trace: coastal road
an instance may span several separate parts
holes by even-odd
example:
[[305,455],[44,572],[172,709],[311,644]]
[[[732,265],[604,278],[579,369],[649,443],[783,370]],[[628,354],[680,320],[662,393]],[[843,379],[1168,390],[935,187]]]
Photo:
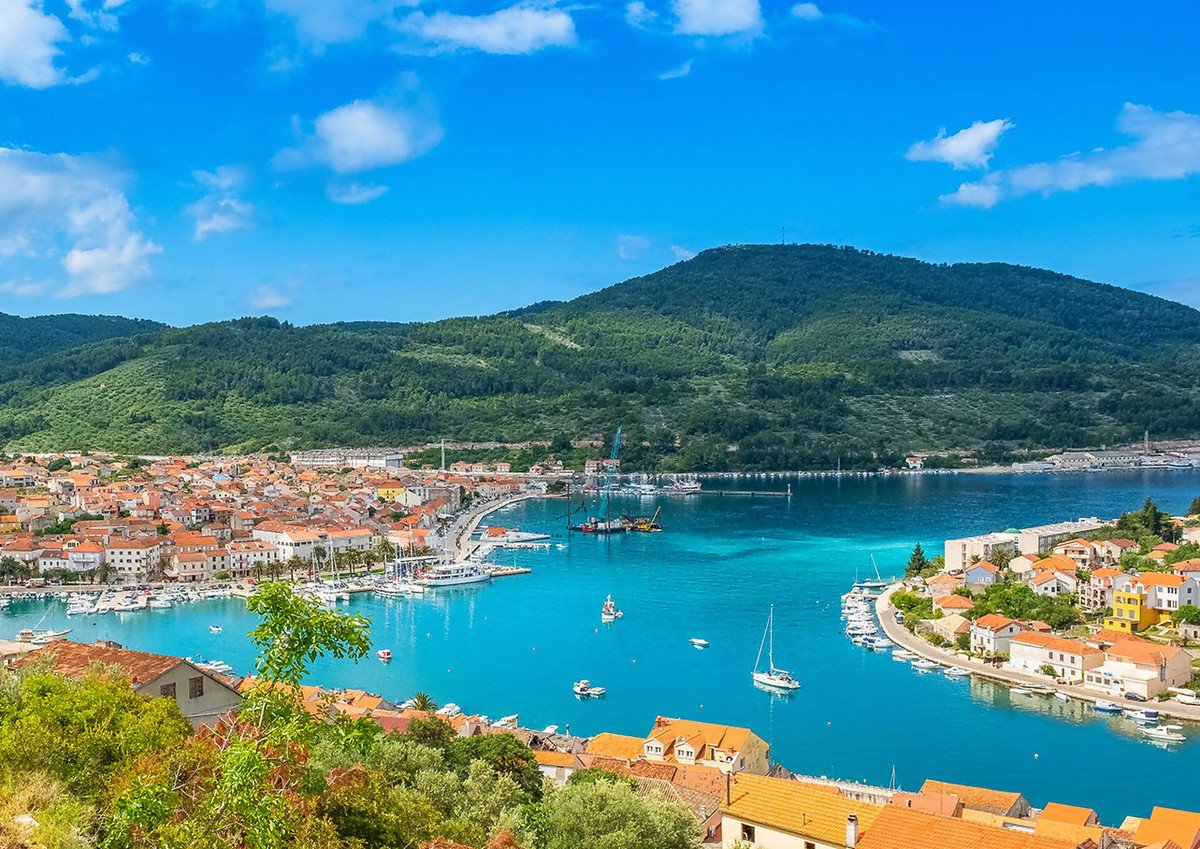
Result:
[[[922,657],[945,666],[958,666],[970,670],[973,674],[1018,686],[1049,686],[1075,699],[1094,703],[1101,699],[1117,701],[1133,709],[1143,706],[1143,703],[1126,700],[1079,686],[1055,684],[1053,679],[1043,675],[1031,675],[995,667],[934,646],[921,637],[910,632],[893,618],[896,609],[891,603],[891,596],[902,588],[902,584],[893,584],[876,601],[876,613],[886,636],[898,645]],[[1145,707],[1157,710],[1161,715],[1200,723],[1200,706],[1183,705],[1173,701],[1160,702],[1152,700],[1144,703]]]

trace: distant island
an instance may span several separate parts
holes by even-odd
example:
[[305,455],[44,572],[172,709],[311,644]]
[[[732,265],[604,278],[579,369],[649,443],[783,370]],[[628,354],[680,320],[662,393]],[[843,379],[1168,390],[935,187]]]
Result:
[[529,464],[556,458],[578,465],[623,426],[625,469],[694,471],[865,468],[903,464],[908,453],[923,452],[936,464],[1012,462],[1067,448],[1136,442],[1149,430],[1157,440],[1200,436],[1200,312],[1165,299],[1038,269],[996,263],[939,265],[843,247],[813,245],[725,246],[568,302],[547,302],[499,315],[410,324],[367,322],[298,327],[264,316],[176,329],[143,320],[73,315],[24,319],[0,314],[0,448],[8,452],[93,449],[135,454],[280,452],[335,446],[418,445],[446,439],[498,444],[477,456]]

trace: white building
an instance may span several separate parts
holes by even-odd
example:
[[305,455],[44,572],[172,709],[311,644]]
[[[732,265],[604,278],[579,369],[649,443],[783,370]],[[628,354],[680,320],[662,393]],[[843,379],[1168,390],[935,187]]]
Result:
[[1051,668],[1054,678],[1061,678],[1069,682],[1083,682],[1087,672],[1101,665],[1104,661],[1104,653],[1098,648],[1078,641],[1038,632],[1024,632],[1013,637],[1010,642],[1010,659],[1004,666],[1011,670],[1028,674],[1044,674],[1044,668]]
[[993,561],[996,553],[1001,551],[1010,556],[1017,554],[1018,533],[997,532],[965,538],[946,540],[944,547],[945,570],[950,571],[964,570],[976,557],[980,560]]
[[1037,554],[1049,551],[1058,543],[1076,536],[1108,526],[1110,523],[1094,517],[1025,528],[1020,531],[1018,542],[1019,554]]

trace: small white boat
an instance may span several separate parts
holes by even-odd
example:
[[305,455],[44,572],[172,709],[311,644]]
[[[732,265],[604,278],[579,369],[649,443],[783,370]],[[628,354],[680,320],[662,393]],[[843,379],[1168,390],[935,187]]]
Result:
[[1129,718],[1139,722],[1156,722],[1160,717],[1159,711],[1153,709],[1124,709],[1124,715]]
[[886,637],[882,636],[864,638],[869,646],[877,650],[885,650],[893,647],[893,642]]
[[893,651],[892,656],[894,660],[910,660],[916,657],[914,653],[906,649],[898,649]]
[[938,668],[938,664],[923,658],[918,658],[918,659],[911,661],[911,666],[915,669],[922,671],[929,671]]
[[611,623],[623,617],[623,612],[616,608],[610,593],[602,606],[601,621],[604,623]]
[[972,674],[970,670],[962,667],[950,667],[944,671],[944,676],[951,678],[959,678],[968,677]]
[[381,649],[376,652],[377,658],[384,662],[388,662],[392,660],[393,655],[391,649]]
[[573,684],[573,692],[578,696],[584,698],[597,698],[606,695],[606,688],[599,686],[593,686],[589,680],[585,679],[581,679]]
[[455,703],[448,703],[436,711],[437,715],[445,717],[454,717],[460,715],[462,712],[461,708]]
[[558,725],[550,725],[543,728],[543,733],[548,734],[556,734],[558,730]]
[[1047,685],[1037,685],[1029,688],[1030,693],[1036,695],[1052,695],[1055,691]]
[[1071,701],[1070,697],[1066,694],[1059,691],[1055,691],[1053,695],[1055,699],[1065,703]]
[[1179,733],[1181,726],[1177,725],[1161,725],[1141,728],[1142,734],[1154,740],[1169,742],[1182,742],[1186,740],[1185,735]]
[[218,634],[222,633],[222,626],[218,625],[210,625],[209,630],[211,634]]
[[1094,711],[1106,713],[1120,713],[1124,710],[1122,706],[1113,702],[1105,700],[1097,700],[1094,705]]
[[173,603],[169,598],[161,597],[153,597],[148,603],[148,607],[155,609],[169,609],[173,607]]
[[493,723],[494,727],[515,729],[517,727],[519,720],[519,714],[512,714],[500,718]]
[[1010,694],[1017,695],[1023,695],[1028,696],[1033,694],[1032,690],[1024,687],[1017,686],[1010,688]]
[[694,647],[698,649],[708,648],[710,644],[708,640],[700,638],[690,638],[689,643]]
[[193,664],[198,668],[207,671],[222,674],[230,674],[233,670],[231,666],[223,661],[219,660],[210,660],[208,661],[197,661]]

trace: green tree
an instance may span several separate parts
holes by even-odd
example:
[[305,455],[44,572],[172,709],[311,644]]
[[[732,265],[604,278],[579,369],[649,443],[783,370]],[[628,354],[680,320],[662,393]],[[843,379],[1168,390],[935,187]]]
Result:
[[247,608],[261,617],[261,622],[248,634],[260,652],[255,666],[260,677],[268,681],[297,686],[305,675],[311,662],[324,655],[358,660],[370,649],[369,620],[360,614],[347,614],[324,609],[317,601],[294,594],[288,584],[266,583],[247,599]]
[[694,818],[684,809],[652,795],[638,793],[624,782],[596,781],[595,782],[570,784],[549,794],[542,804],[539,846],[543,849],[611,849],[615,847],[651,847],[655,849],[694,849],[699,840],[699,828]]
[[1200,496],[1196,496],[1192,501],[1187,511],[1187,516],[1200,516]]
[[437,710],[439,706],[437,702],[427,693],[423,691],[416,692],[411,700],[411,707],[416,710],[427,712],[432,712]]
[[929,562],[920,543],[916,543],[909,559],[905,572],[906,577],[911,577],[918,576],[928,568]]
[[1184,623],[1194,625],[1200,625],[1200,608],[1195,605],[1186,604],[1180,606],[1176,612],[1174,617],[1175,623]]
[[488,734],[486,735],[454,739],[447,751],[447,763],[464,776],[471,765],[481,761],[500,774],[511,776],[520,788],[532,798],[541,798],[542,777],[535,758],[529,748],[510,734]]

